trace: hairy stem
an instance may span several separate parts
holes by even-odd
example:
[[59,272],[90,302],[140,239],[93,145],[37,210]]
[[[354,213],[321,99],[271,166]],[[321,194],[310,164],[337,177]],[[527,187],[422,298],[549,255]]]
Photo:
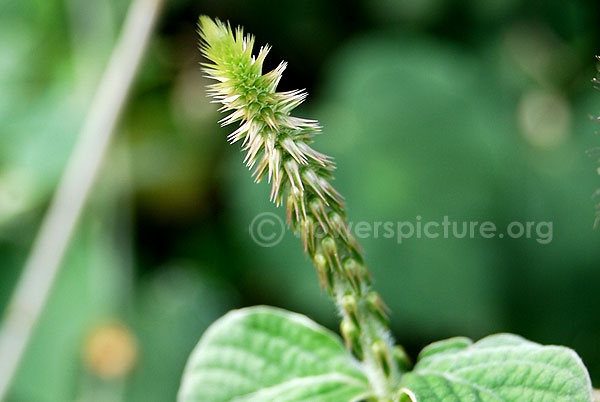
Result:
[[224,112],[231,112],[220,121],[224,125],[239,123],[239,127],[228,136],[230,143],[241,141],[243,149],[247,152],[244,162],[251,169],[257,182],[265,178],[272,184],[270,197],[277,205],[285,204],[288,224],[294,231],[300,233],[304,251],[315,264],[321,286],[335,299],[342,320],[341,331],[347,346],[363,363],[376,397],[381,400],[389,399],[394,385],[401,375],[395,356],[403,358],[402,350],[395,347],[389,328],[385,306],[378,293],[373,290],[370,276],[361,255],[360,246],[348,228],[342,197],[329,182],[333,179],[334,162],[330,157],[315,150],[310,146],[313,136],[321,131],[317,121],[295,117],[290,114],[307,97],[303,90],[275,92],[286,66],[284,62],[268,73],[262,74],[263,63],[270,50],[269,46],[261,47],[257,55],[253,54],[254,37],[243,33],[240,27],[234,32],[228,24],[202,16],[199,23],[202,53],[211,63],[203,63],[205,74],[218,82],[209,86],[211,94]]

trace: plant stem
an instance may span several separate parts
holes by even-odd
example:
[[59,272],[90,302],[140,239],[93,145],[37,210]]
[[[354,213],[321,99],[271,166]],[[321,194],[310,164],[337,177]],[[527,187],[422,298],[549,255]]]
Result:
[[150,37],[151,31],[163,0],[134,0],[129,8],[121,34],[116,44],[72,153],[48,211],[45,216],[16,288],[8,306],[0,331],[0,400],[4,399],[43,309],[81,212],[99,171],[114,129]]

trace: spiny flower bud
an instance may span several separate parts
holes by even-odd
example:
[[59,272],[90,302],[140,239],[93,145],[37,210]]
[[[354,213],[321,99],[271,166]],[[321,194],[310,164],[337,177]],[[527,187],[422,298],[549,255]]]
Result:
[[313,218],[307,215],[306,218],[300,220],[300,229],[303,246],[304,251],[307,253],[315,249],[315,223]]
[[370,291],[366,298],[367,306],[372,313],[377,317],[386,325],[388,324],[387,313],[386,315],[387,308],[380,295],[375,291]]
[[331,294],[333,291],[331,276],[331,270],[330,270],[326,259],[324,255],[319,253],[316,253],[313,259],[313,263],[315,264],[317,271],[320,283],[323,288],[328,290]]
[[302,151],[297,145],[291,137],[287,136],[281,138],[279,142],[283,149],[285,149],[295,161],[299,164],[303,165],[307,165],[308,161],[306,157]]
[[351,258],[352,262],[348,264],[353,264],[345,269],[353,271],[354,275],[357,279],[356,280],[363,283],[366,286],[370,285],[371,281],[371,277],[370,273],[365,266],[360,260],[359,254],[355,253],[355,257]]
[[321,245],[329,263],[333,267],[341,273],[341,264],[339,255],[337,247],[334,239],[330,237],[326,237],[321,241]]
[[348,320],[343,320],[340,327],[342,335],[344,339],[347,348],[354,352],[355,355],[360,359],[362,359],[362,349],[360,345],[360,333],[358,328],[352,321]]
[[284,164],[284,168],[288,177],[289,182],[291,187],[290,191],[294,191],[300,193],[304,192],[304,188],[300,174],[298,164],[293,160],[287,160]]
[[381,367],[386,375],[389,376],[390,372],[390,360],[389,351],[386,344],[382,340],[378,340],[373,343],[371,348],[374,355],[378,363]]
[[349,279],[354,289],[360,294],[362,290],[361,285],[362,281],[361,274],[362,273],[361,266],[355,259],[351,258],[347,258],[344,262],[343,266],[343,270],[345,274]]
[[299,222],[300,218],[299,212],[298,198],[298,194],[294,191],[290,191],[287,197],[286,202],[286,216],[288,224],[295,229],[293,224],[294,220]]
[[327,200],[325,196],[320,187],[320,179],[312,169],[304,169],[302,176],[304,182],[308,184],[323,201],[328,204]]
[[281,78],[283,73],[287,67],[287,62],[282,61],[275,69],[263,75],[260,79],[262,85],[265,85],[268,92],[274,92]]
[[345,222],[339,213],[335,212],[331,212],[329,215],[329,220],[331,227],[334,231],[336,235],[340,236],[346,243],[350,243],[353,239],[351,234],[347,227]]
[[343,309],[345,313],[353,322],[357,327],[361,327],[358,318],[358,308],[356,298],[353,294],[349,293],[344,294],[341,299],[341,304]]
[[275,94],[275,96],[280,98],[277,104],[279,113],[287,114],[302,103],[307,97],[307,93],[302,90],[294,90]]
[[329,229],[330,225],[325,206],[320,199],[314,198],[316,199],[311,200],[309,204],[309,208],[313,216],[316,218],[320,225],[323,233],[329,233]]

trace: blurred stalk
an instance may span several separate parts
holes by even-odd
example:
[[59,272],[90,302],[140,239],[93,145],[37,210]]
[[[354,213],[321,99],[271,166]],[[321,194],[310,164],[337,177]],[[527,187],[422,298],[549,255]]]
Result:
[[133,0],[128,12],[120,35],[114,48],[71,156],[68,162],[51,204],[45,216],[7,310],[6,315],[0,329],[0,401],[5,399],[11,382],[14,377],[36,324],[45,304],[77,222],[104,158],[112,134],[144,52],[163,0]]
[[73,95],[76,100],[86,103],[90,101],[95,91],[104,68],[103,64],[108,58],[114,46],[115,40],[118,34],[118,23],[116,14],[113,10],[114,6],[110,1],[86,2],[79,0],[63,0],[68,18],[72,52],[72,61],[74,73],[76,91]]

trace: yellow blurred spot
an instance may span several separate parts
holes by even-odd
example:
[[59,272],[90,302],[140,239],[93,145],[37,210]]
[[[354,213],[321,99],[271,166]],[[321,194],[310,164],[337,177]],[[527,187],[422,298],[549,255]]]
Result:
[[137,341],[131,331],[124,325],[120,323],[112,323],[100,326],[93,331],[85,342],[84,351],[84,361],[88,369],[99,377],[108,380],[121,378],[128,374],[132,369],[137,361],[138,353]]
[[521,132],[527,141],[535,147],[546,149],[555,147],[563,143],[568,139],[569,135],[571,120],[571,111],[570,106],[564,97],[548,91],[542,90],[535,90],[524,94],[518,106],[518,121]]

